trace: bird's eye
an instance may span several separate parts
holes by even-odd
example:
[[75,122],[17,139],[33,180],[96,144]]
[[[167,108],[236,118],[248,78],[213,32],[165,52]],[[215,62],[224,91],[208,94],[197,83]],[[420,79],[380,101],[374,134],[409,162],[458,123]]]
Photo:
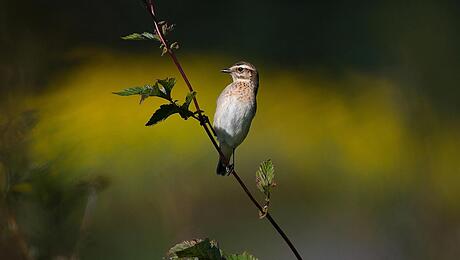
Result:
[[244,69],[240,67],[238,68],[237,69],[238,72],[243,72]]

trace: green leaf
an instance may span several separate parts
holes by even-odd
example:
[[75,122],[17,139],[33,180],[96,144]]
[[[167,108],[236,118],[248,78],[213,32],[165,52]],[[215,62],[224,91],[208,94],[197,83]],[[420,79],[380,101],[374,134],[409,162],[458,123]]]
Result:
[[114,94],[122,96],[139,95],[141,96],[140,103],[150,96],[155,96],[160,97],[172,102],[171,93],[172,89],[175,84],[175,78],[167,78],[163,80],[159,80],[153,85],[146,85],[142,87],[134,87],[128,88],[118,92],[112,92]]
[[188,93],[185,99],[185,102],[180,106],[180,110],[179,112],[180,116],[184,119],[188,119],[190,117],[194,115],[194,113],[188,109],[191,102],[196,95],[196,92],[194,91],[189,93]]
[[112,93],[118,95],[122,96],[139,95],[141,96],[140,103],[141,103],[147,98],[150,96],[156,96],[161,97],[167,99],[167,97],[160,90],[156,84],[153,86],[147,85],[143,87],[136,87],[128,88],[118,92],[114,92]]
[[179,258],[176,253],[180,251],[182,251],[188,248],[192,247],[198,243],[202,242],[204,240],[200,239],[193,239],[195,240],[184,241],[180,243],[177,244],[170,249],[167,254],[168,255],[168,259],[177,259]]
[[128,88],[118,92],[111,92],[114,94],[122,96],[139,95],[141,95],[147,92],[148,85],[143,87],[134,87]]
[[225,257],[226,260],[258,260],[257,258],[252,255],[248,254],[247,252],[243,252],[242,254],[234,254],[226,256]]
[[269,194],[270,190],[270,188],[275,186],[276,185],[274,181],[275,174],[274,167],[271,160],[270,159],[263,161],[260,165],[258,170],[256,173],[256,183],[259,190],[265,194]]
[[129,35],[121,37],[124,40],[158,40],[159,42],[159,37],[155,34],[148,32],[145,32],[141,33],[133,33]]
[[179,113],[180,109],[176,104],[172,103],[173,104],[167,104],[161,105],[159,109],[154,112],[154,113],[146,124],[146,126],[150,126],[158,123],[164,120],[170,116],[176,113]]
[[185,241],[176,245],[169,250],[168,255],[168,259],[178,259],[189,258],[193,259],[198,258],[199,260],[203,259],[204,260],[221,260],[223,259],[221,251],[218,246],[217,242],[209,240],[207,237],[205,240],[198,239],[189,241]]
[[184,109],[188,110],[189,108],[189,106],[192,101],[196,95],[197,94],[194,90],[193,92],[189,92],[186,97],[185,100],[185,101],[181,107]]
[[183,110],[185,109],[180,108],[179,113],[182,118],[186,120],[190,117],[194,115],[194,113],[188,110]]
[[158,82],[161,86],[160,85],[160,89],[171,101],[171,92],[176,83],[176,82],[175,78],[167,78],[163,80],[160,80],[162,79],[157,80],[157,84]]

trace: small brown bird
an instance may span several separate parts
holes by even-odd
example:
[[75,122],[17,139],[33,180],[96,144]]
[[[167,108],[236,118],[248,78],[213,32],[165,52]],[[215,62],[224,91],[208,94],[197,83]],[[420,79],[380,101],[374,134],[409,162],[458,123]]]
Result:
[[[229,73],[234,81],[224,89],[217,100],[217,105],[213,125],[219,142],[219,146],[223,153],[224,157],[220,156],[216,171],[218,175],[226,175],[230,174],[234,166],[235,148],[240,145],[246,137],[249,131],[251,124],[256,112],[256,99],[259,83],[259,77],[256,68],[250,63],[242,61],[235,64],[229,68],[221,71],[225,73]],[[230,158],[233,153],[233,163],[229,165]]]

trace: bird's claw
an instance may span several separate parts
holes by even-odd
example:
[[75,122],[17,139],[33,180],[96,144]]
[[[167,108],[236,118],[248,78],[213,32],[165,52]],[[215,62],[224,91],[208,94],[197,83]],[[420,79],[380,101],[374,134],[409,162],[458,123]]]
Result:
[[234,168],[234,164],[229,164],[231,165],[226,166],[226,170],[227,176],[231,174],[233,172]]
[[201,115],[200,118],[200,124],[203,125],[204,125],[210,122],[208,117],[205,115]]

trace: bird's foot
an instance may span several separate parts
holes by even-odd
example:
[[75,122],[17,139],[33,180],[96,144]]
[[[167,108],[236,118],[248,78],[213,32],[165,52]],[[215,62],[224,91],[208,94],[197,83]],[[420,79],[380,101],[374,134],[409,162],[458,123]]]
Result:
[[210,123],[209,118],[205,115],[202,114],[199,119],[200,120],[200,124],[203,125],[208,124],[206,123]]
[[231,164],[226,166],[226,170],[227,176],[231,174],[232,174],[232,173],[234,169],[234,164]]

